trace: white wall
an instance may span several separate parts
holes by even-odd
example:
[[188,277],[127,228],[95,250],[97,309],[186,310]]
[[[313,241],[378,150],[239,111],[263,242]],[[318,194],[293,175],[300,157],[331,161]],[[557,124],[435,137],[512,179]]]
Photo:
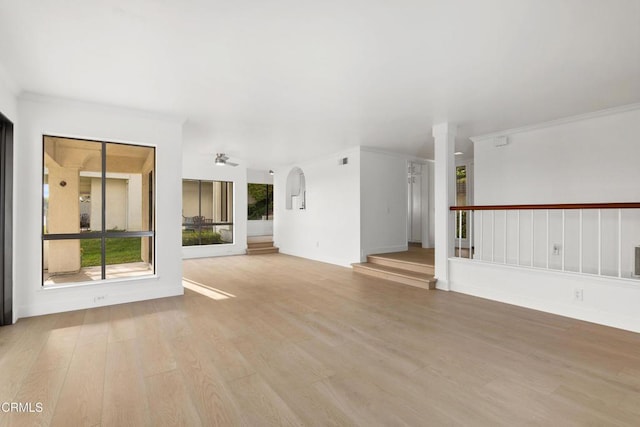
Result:
[[597,117],[508,135],[510,143],[503,147],[494,147],[492,138],[477,140],[474,145],[475,161],[475,203],[479,205],[488,204],[559,203],[610,202],[640,201],[640,142],[640,108],[630,111]]
[[[360,147],[351,149],[310,161],[275,169],[274,182],[274,241],[282,253],[298,256],[339,265],[346,266],[360,261]],[[285,210],[285,200],[286,178],[292,168],[298,166],[304,172],[306,183],[306,209]],[[348,157],[350,162],[346,165],[338,165],[338,159]]]
[[[182,178],[187,179],[218,181],[230,181],[234,183],[234,220],[234,240],[232,244],[223,244],[182,247],[182,257],[186,259],[193,258],[245,254],[247,245],[247,170],[240,160],[240,166],[215,166],[214,161],[215,155],[203,155],[199,153],[193,153],[185,152],[182,159],[183,163]],[[178,197],[177,204],[180,210],[183,202]]]
[[13,81],[5,72],[1,63],[0,66],[0,112],[14,124],[14,133],[17,120],[17,101],[16,97],[17,89]]
[[[175,202],[180,199],[181,191],[182,123],[175,118],[155,115],[138,111],[31,95],[25,95],[19,99],[19,135],[15,145],[15,169],[20,179],[16,181],[15,208],[21,214],[15,217],[15,229],[20,230],[20,239],[14,239],[16,264],[14,284],[16,293],[15,307],[19,310],[19,318],[28,316],[183,294],[181,278],[180,204]],[[156,270],[157,276],[131,280],[112,280],[90,285],[42,289],[41,257],[42,137],[45,134],[156,146]],[[106,296],[99,304],[93,301],[100,296]]]
[[[509,139],[509,145],[495,148],[492,138],[475,138],[474,187],[475,204],[577,203],[584,202],[640,202],[640,169],[637,164],[640,157],[640,108],[608,112],[515,132],[505,132]],[[640,243],[640,219],[636,211],[624,211],[623,216],[623,275],[629,279],[604,278],[566,273],[450,259],[452,290],[640,332],[640,282],[631,278],[632,247]],[[609,213],[603,213],[603,272],[611,274],[611,266],[617,264],[616,251],[617,234]],[[584,259],[585,269],[594,269],[597,236],[592,231],[595,220],[585,213],[584,224],[585,248]],[[546,259],[546,236],[539,235],[542,230],[546,233],[543,216],[535,216],[535,244],[534,267],[542,267]],[[524,212],[521,216],[520,263],[531,263],[530,213]],[[497,216],[495,258],[503,259],[504,221],[502,212]],[[510,262],[516,263],[514,239],[516,219],[514,215],[509,219],[507,255]],[[566,268],[577,270],[576,245],[572,248],[566,243]],[[567,213],[566,238],[577,234],[577,215]],[[551,243],[559,238],[559,220],[553,212],[550,224]],[[486,242],[481,246],[476,246],[477,257],[490,261],[491,246]],[[561,257],[551,255],[551,268],[559,268]],[[573,294],[576,289],[583,289],[584,301],[576,301]],[[483,235],[490,236],[489,221],[485,221]]]
[[407,250],[408,237],[407,233],[408,211],[407,157],[399,155],[377,151],[363,147],[361,151],[360,170],[361,232],[361,261],[365,261],[368,254],[379,253],[396,252]]
[[264,236],[273,235],[274,228],[273,226],[274,220],[247,220],[247,236]]
[[270,174],[268,170],[263,170],[247,169],[247,183],[253,183],[274,184],[274,176]]

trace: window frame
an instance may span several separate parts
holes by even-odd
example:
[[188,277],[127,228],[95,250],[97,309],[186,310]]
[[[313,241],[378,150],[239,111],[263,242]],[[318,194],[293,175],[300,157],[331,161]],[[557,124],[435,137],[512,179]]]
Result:
[[[41,219],[40,227],[41,235],[41,288],[46,289],[62,286],[70,286],[106,283],[106,281],[143,280],[156,275],[156,207],[157,145],[116,141],[111,141],[67,136],[49,133],[42,135],[41,170],[41,209],[40,213]],[[98,143],[101,143],[101,227],[100,231],[86,233],[45,233],[45,200],[44,193],[45,171],[45,157],[46,151],[45,142],[47,137]],[[106,231],[106,203],[107,145],[123,145],[153,149],[153,158],[152,181],[150,186],[151,202],[149,207],[150,231]],[[59,285],[45,285],[44,272],[44,241],[65,240],[85,240],[88,239],[101,239],[101,279],[97,280],[67,283]],[[135,238],[137,237],[151,237],[151,243],[152,255],[149,263],[151,267],[151,273],[147,275],[128,277],[124,279],[106,279],[106,249],[107,239],[114,238]]]
[[[206,226],[216,227],[217,226],[231,226],[231,242],[211,243],[202,244],[202,231],[205,227],[201,224],[198,224],[196,229],[198,234],[198,243],[191,245],[184,245],[184,238],[181,236],[181,244],[182,248],[193,247],[210,246],[231,245],[235,244],[236,237],[234,220],[236,215],[235,202],[236,198],[235,193],[236,182],[232,181],[186,178],[182,178],[182,185],[184,189],[184,182],[194,182],[198,183],[198,217],[202,217],[202,183],[209,183],[213,184],[217,182],[224,183],[231,183],[232,186],[231,191],[232,202],[231,203],[231,221],[224,221],[207,223]],[[194,223],[185,222],[184,218],[193,218],[182,215],[183,220],[181,223],[181,232],[185,232],[182,227],[193,227]],[[183,191],[181,203],[184,211],[184,193]],[[229,208],[226,200],[225,200],[225,207]]]

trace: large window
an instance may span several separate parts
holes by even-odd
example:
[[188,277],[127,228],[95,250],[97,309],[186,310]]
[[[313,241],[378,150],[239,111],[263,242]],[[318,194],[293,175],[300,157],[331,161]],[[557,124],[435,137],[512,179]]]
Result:
[[248,183],[248,220],[273,220],[273,184],[262,184]]
[[206,245],[233,243],[233,182],[219,181],[183,180],[182,219],[182,246]]
[[48,285],[140,276],[154,274],[154,190],[155,148],[125,144],[45,136],[43,140],[43,247],[43,285]]

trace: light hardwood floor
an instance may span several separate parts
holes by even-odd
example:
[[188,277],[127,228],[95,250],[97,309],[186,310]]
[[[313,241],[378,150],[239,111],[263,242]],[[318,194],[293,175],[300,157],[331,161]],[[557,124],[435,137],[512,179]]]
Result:
[[185,296],[23,319],[13,326],[0,328],[0,401],[43,402],[42,414],[0,414],[0,425],[118,426],[169,425],[312,425],[316,426],[381,425],[636,425],[640,425],[640,335],[454,293],[430,291],[356,275],[349,269],[278,254],[184,261],[184,274],[190,289],[206,289],[207,297],[187,288]]
[[394,260],[406,261],[431,266],[433,266],[435,262],[435,250],[432,248],[424,248],[410,244],[407,251],[380,254],[376,254],[373,256]]

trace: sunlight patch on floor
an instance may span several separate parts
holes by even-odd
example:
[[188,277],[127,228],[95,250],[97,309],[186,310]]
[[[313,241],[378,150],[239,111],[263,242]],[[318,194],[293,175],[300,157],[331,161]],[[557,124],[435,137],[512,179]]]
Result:
[[182,283],[184,288],[188,289],[215,300],[222,300],[235,297],[235,295],[202,284],[185,278],[183,278]]

